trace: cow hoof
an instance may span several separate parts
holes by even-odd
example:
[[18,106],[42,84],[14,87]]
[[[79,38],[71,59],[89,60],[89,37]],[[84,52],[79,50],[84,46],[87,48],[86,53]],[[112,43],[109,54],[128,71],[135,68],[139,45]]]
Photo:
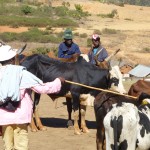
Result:
[[77,135],[81,135],[82,134],[81,131],[75,131],[74,134]]
[[84,134],[85,133],[89,133],[90,132],[87,128],[86,130],[82,130]]
[[47,129],[47,128],[43,126],[44,127],[40,127],[39,130],[42,131],[46,131]]
[[31,132],[38,132],[38,129],[31,129]]
[[82,128],[82,132],[85,133],[89,133],[90,132],[88,128],[87,127],[83,127],[85,128]]
[[73,130],[74,128],[72,120],[69,120],[67,124],[69,130]]

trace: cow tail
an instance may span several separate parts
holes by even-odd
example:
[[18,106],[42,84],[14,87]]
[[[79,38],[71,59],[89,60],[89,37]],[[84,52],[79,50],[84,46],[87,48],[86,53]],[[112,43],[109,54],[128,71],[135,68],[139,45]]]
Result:
[[117,127],[118,129],[117,124],[117,118],[116,115],[112,121],[112,126],[114,134],[114,150],[118,150],[118,146],[117,141],[118,141],[117,132]]

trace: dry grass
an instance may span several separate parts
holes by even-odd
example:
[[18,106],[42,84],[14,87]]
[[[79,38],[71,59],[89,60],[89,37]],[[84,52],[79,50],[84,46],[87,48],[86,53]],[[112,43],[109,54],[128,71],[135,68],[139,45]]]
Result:
[[[86,33],[88,37],[87,38],[91,37],[92,33],[96,30],[101,31],[106,28],[109,29],[115,30],[119,30],[119,33],[112,35],[114,34],[102,34],[101,37],[101,41],[103,45],[108,51],[110,53],[115,50],[119,48],[121,49],[121,53],[117,56],[122,58],[129,59],[129,62],[133,62],[136,64],[140,63],[141,64],[150,65],[149,52],[145,53],[143,50],[150,47],[150,24],[149,26],[150,18],[150,7],[146,7],[136,6],[125,5],[124,7],[120,7],[115,5],[109,5],[100,3],[96,1],[84,0],[73,0],[71,1],[67,0],[65,1],[70,3],[70,7],[71,9],[75,9],[74,4],[81,4],[84,11],[87,11],[92,15],[88,17],[79,21],[79,28],[74,29],[73,32],[76,33],[82,34]],[[78,43],[78,44],[84,52],[88,51],[86,38],[81,38],[78,36],[76,37],[75,37],[74,41]],[[110,12],[115,9],[116,9],[118,13],[118,17],[116,18],[102,18],[97,14],[106,14],[110,13]],[[0,27],[0,32],[12,31],[13,32],[21,32],[29,29],[23,27],[15,29],[10,28],[6,27]],[[56,0],[51,2],[53,7],[62,5],[63,0]],[[53,28],[53,32],[60,32],[64,31],[64,28]],[[37,44],[31,43],[29,43],[31,48],[32,44],[37,46],[42,44],[39,43]],[[50,46],[50,44],[43,44],[45,46]],[[56,48],[59,45],[55,45]]]

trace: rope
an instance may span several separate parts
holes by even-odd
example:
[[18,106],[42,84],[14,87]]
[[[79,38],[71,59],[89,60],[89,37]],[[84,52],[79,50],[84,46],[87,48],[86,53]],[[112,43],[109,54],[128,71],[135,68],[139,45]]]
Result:
[[92,89],[102,91],[111,93],[124,96],[129,97],[135,99],[137,99],[137,97],[124,94],[119,93],[117,92],[104,89],[93,87],[89,86],[79,83],[67,80],[64,81],[71,84],[73,84],[81,86]]

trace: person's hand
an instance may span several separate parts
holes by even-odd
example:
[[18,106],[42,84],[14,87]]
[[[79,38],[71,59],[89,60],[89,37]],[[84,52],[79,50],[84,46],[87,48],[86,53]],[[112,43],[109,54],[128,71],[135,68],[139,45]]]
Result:
[[61,83],[64,83],[65,82],[65,78],[61,77],[57,77],[60,79]]

